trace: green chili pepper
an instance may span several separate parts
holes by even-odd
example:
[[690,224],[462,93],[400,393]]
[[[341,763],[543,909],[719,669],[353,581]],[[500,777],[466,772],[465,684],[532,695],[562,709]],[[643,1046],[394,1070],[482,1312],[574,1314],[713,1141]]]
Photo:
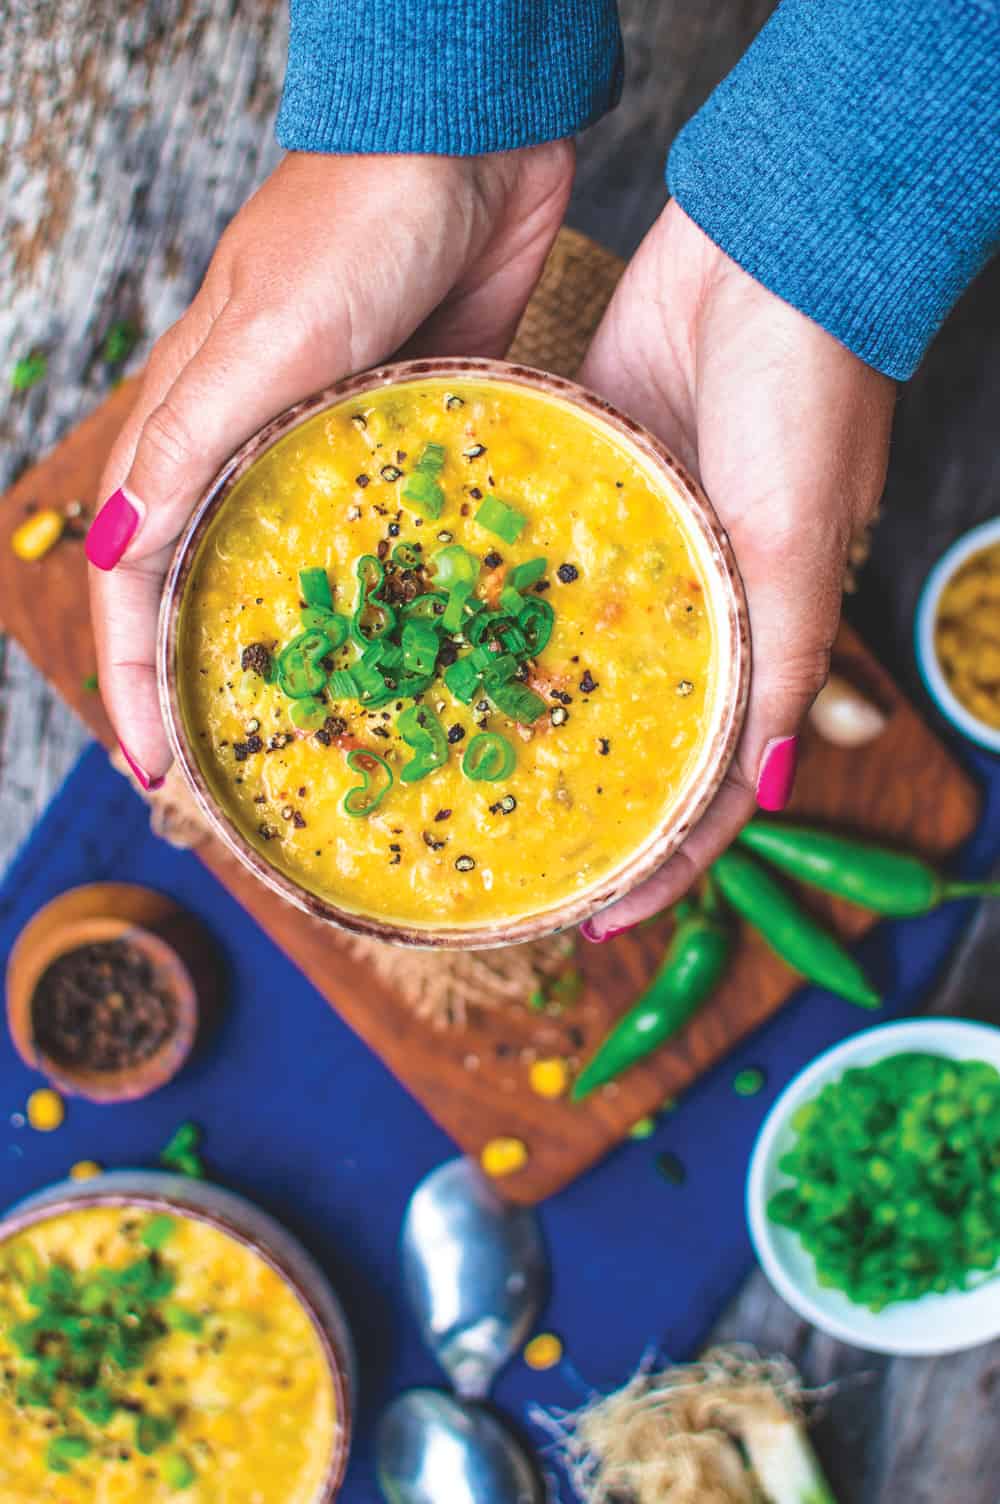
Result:
[[872,1009],[880,1006],[882,1000],[853,957],[796,902],[753,858],[734,847],[721,855],[713,865],[712,872],[722,894],[730,905],[754,926],[775,952],[806,978],[864,1008]]
[[414,705],[405,709],[396,717],[395,728],[406,744],[414,750],[414,757],[401,771],[400,777],[403,782],[411,783],[420,780],[445,763],[448,756],[448,739],[436,716],[427,707]]
[[[363,783],[349,790],[342,803],[343,810],[352,817],[367,817],[378,808],[394,783],[392,771],[385,759],[371,750],[355,748],[347,754],[347,764],[351,771],[361,773]],[[372,781],[379,773],[378,787],[372,788]]]
[[741,843],[788,875],[889,917],[919,916],[950,900],[987,896],[1000,896],[1000,882],[963,882],[944,879],[920,858],[807,827],[757,818],[740,834]]
[[408,673],[423,675],[433,674],[436,664],[440,643],[438,630],[428,620],[412,619],[404,624],[401,636],[403,665]]
[[351,624],[351,635],[363,649],[373,638],[390,633],[396,625],[396,612],[392,606],[376,598],[384,583],[384,569],[380,561],[373,555],[362,555],[356,566],[356,574],[359,588]]
[[731,938],[725,925],[715,913],[687,902],[676,907],[677,924],[666,955],[648,988],[606,1037],[573,1085],[571,1099],[578,1102],[640,1061],[678,1032],[688,1021],[721,980],[731,955]]
[[498,733],[489,732],[474,735],[468,743],[462,761],[462,773],[472,781],[497,782],[509,776],[516,764],[516,752],[511,743]]
[[538,597],[532,597],[526,600],[517,618],[517,625],[527,640],[529,656],[537,657],[547,644],[551,636],[554,623],[554,610],[548,602]]
[[449,590],[460,584],[474,585],[478,578],[481,566],[479,560],[460,544],[453,544],[436,551],[431,561],[434,577],[435,585],[444,590]]
[[395,547],[392,554],[392,562],[405,571],[416,569],[422,564],[422,550],[420,544],[414,543],[402,542]]
[[317,695],[325,686],[330,676],[322,661],[333,649],[333,644],[325,632],[313,628],[299,634],[279,654],[276,667],[279,686],[289,698],[298,699]]
[[430,591],[417,596],[414,600],[402,606],[400,610],[401,617],[405,620],[415,619],[422,620],[439,621],[444,612],[447,602],[447,596],[444,592],[436,591]]
[[352,671],[347,669],[335,671],[331,676],[328,687],[330,695],[336,699],[359,698],[359,687]]
[[524,515],[495,496],[486,494],[475,515],[474,521],[485,529],[494,533],[509,545],[515,543],[526,525],[527,520]]
[[323,725],[328,713],[327,707],[323,701],[312,697],[304,697],[294,701],[290,710],[290,717],[294,725],[301,730],[317,730]]
[[320,629],[330,640],[333,651],[340,648],[346,640],[350,629],[350,620],[345,616],[320,607],[308,606],[301,610],[301,618],[304,629]]
[[314,567],[300,570],[299,574],[300,590],[307,607],[313,607],[332,612],[333,606],[332,594],[327,573],[325,568]]

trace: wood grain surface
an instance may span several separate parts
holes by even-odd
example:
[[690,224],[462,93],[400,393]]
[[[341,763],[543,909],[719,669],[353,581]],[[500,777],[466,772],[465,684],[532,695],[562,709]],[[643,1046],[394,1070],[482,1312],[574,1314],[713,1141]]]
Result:
[[[674,1043],[582,1105],[545,1101],[527,1088],[528,1065],[537,1054],[583,1059],[651,977],[669,932],[665,923],[621,937],[608,945],[578,947],[587,985],[580,1001],[557,1016],[515,1007],[491,1013],[473,1011],[463,1032],[436,1033],[410,1011],[363,961],[346,950],[336,931],[280,902],[210,837],[197,853],[464,1150],[477,1155],[486,1140],[502,1134],[522,1138],[530,1149],[527,1165],[502,1183],[514,1200],[534,1202],[557,1191],[622,1140],[636,1120],[684,1089],[748,1032],[774,1013],[797,987],[797,979],[750,930],[743,930],[735,961],[718,992]],[[852,632],[845,627],[837,644],[838,669],[865,688],[888,713],[887,730],[867,748],[846,753],[806,734],[794,808],[812,817],[890,839],[935,856],[944,855],[972,830],[978,805],[971,784]],[[105,455],[134,395],[134,385],[123,385],[46,459],[23,476],[0,505],[0,620],[100,737],[110,744],[110,730],[98,697],[83,687],[93,665],[81,540],[67,538],[37,564],[19,561],[8,546],[9,535],[40,496],[57,507],[70,497],[92,498]],[[516,341],[522,359],[560,369],[572,367],[613,286],[622,264],[575,233],[564,232]],[[871,916],[847,905],[812,899],[814,908],[846,937],[857,937],[873,922]]]
[[[142,334],[133,365],[191,300],[221,228],[280,156],[271,130],[284,64],[286,6],[277,0],[31,0],[6,0],[0,74],[5,150],[0,153],[0,371],[36,344],[49,350],[50,379],[22,397],[0,390],[0,490],[95,407],[117,376],[94,356],[106,328],[119,316],[136,321]],[[884,1361],[824,1337],[797,1320],[756,1274],[717,1332],[789,1352],[814,1384],[840,1384],[827,1400],[818,1443],[842,1504],[997,1504],[1000,1438],[995,1416],[1000,1343],[945,1359]],[[849,614],[898,681],[927,709],[912,660],[912,617],[920,585],[937,555],[959,532],[996,513],[1000,499],[996,412],[1000,380],[1000,263],[994,261],[950,315],[916,378],[900,394],[883,519]],[[621,106],[581,138],[570,222],[625,256],[631,253],[665,201],[663,162],[673,134],[735,62],[772,9],[773,0],[620,0],[627,55],[627,86]],[[9,859],[73,761],[87,733],[15,643],[0,638],[0,865]],[[1000,1023],[1000,905],[982,907],[927,1005]]]

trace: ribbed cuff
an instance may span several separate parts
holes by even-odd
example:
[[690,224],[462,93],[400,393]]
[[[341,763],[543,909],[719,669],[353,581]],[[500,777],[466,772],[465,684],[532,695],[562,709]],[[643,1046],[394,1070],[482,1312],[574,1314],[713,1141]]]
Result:
[[568,136],[588,126],[618,101],[622,83],[622,45],[614,0],[292,0],[289,62],[277,128],[278,141],[287,149],[335,153],[421,153],[468,155],[511,149]]
[[681,206],[722,249],[760,282],[819,323],[867,363],[895,378],[909,378],[948,311],[1000,240],[1000,9],[994,0],[784,0],[748,52],[677,138],[668,160],[668,187]]

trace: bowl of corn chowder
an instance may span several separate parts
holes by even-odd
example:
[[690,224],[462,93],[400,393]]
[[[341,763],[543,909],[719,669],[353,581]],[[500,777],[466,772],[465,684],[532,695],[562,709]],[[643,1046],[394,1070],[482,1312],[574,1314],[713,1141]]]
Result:
[[399,943],[477,947],[524,941],[582,921],[648,876],[677,848],[721,784],[741,728],[749,676],[749,636],[742,590],[727,538],[701,489],[658,440],[597,397],[563,379],[493,360],[414,361],[353,377],[279,416],[236,454],[202,498],[177,546],[164,597],[157,654],[161,701],[174,753],[215,832],[273,891],[317,917]]
[[122,1171],[56,1185],[18,1205],[0,1221],[0,1496],[6,1504],[204,1504],[332,1504],[346,1471],[353,1416],[354,1360],[345,1318],[325,1276],[285,1228],[243,1198],[221,1188],[162,1172]]

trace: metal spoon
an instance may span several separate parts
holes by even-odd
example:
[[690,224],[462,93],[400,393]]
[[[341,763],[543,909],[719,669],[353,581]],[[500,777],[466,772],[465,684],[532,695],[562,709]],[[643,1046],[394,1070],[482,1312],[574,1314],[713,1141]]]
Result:
[[538,1221],[532,1210],[504,1203],[474,1163],[462,1157],[444,1164],[425,1178],[413,1194],[403,1222],[402,1253],[405,1287],[425,1342],[448,1374],[457,1393],[468,1400],[484,1398],[499,1370],[527,1338],[547,1290],[547,1261]]
[[510,1432],[481,1407],[458,1401],[441,1392],[416,1388],[405,1393],[392,1403],[380,1421],[376,1443],[378,1480],[387,1504],[541,1504],[544,1498],[542,1481],[524,1451]]

